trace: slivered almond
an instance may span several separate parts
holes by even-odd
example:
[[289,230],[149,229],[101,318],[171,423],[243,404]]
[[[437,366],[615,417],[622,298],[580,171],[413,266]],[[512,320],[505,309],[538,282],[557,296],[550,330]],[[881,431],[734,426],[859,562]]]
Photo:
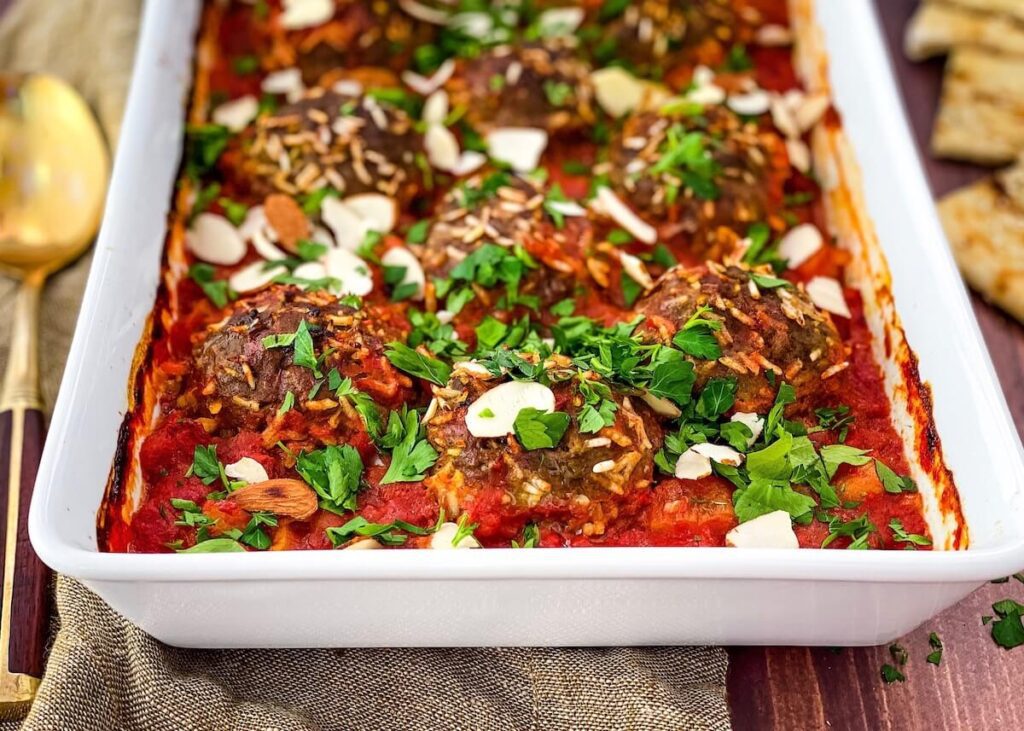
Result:
[[280,243],[289,251],[295,254],[298,240],[308,239],[310,234],[310,223],[299,205],[289,196],[278,193],[268,195],[264,202],[264,211],[270,225],[276,233]]
[[229,497],[240,508],[249,512],[264,511],[293,518],[299,520],[306,520],[316,512],[318,503],[316,494],[307,484],[299,480],[278,478],[246,485],[233,492]]

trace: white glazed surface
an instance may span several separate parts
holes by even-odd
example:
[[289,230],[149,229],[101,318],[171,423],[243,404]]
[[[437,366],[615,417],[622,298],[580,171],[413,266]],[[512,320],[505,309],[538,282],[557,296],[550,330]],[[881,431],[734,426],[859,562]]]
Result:
[[1024,567],[1024,456],[967,298],[941,232],[887,64],[870,0],[819,0],[817,13],[827,38],[835,97],[864,174],[868,204],[893,274],[895,298],[910,342],[920,357],[922,377],[934,386],[936,423],[960,490],[973,549],[961,552],[865,552],[708,548],[557,549],[543,550],[299,552],[192,555],[103,554],[96,550],[95,523],[122,420],[131,359],[157,288],[165,222],[179,157],[198,1],[149,0],[106,215],[37,482],[29,521],[31,538],[40,557],[55,570],[81,579],[120,612],[162,641],[185,646],[611,645],[695,643],[849,645],[881,643],[903,634],[988,580]]

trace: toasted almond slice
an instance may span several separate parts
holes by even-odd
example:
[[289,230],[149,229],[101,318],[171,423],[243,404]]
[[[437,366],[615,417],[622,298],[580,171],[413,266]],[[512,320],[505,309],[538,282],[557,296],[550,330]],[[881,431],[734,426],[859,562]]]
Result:
[[239,460],[225,466],[225,474],[229,477],[238,480],[242,480],[249,484],[265,482],[270,479],[267,472],[261,463],[250,457],[244,457]]
[[824,245],[824,240],[820,231],[814,224],[804,223],[795,227],[785,234],[779,243],[778,249],[779,255],[787,260],[789,268],[797,268],[813,256]]
[[460,177],[468,175],[474,172],[484,165],[487,161],[486,155],[477,151],[467,150],[462,152],[457,163],[449,172],[456,176]]
[[686,99],[697,104],[706,105],[718,105],[725,101],[726,97],[726,93],[724,89],[714,84],[708,84],[703,86],[699,86],[690,91],[686,95]]
[[[401,78],[413,91],[424,96],[431,95],[441,88],[453,75],[455,68],[455,60],[449,58],[442,63],[430,77],[425,77],[417,73],[408,70],[403,72]],[[426,106],[423,113],[426,121]],[[444,120],[443,116],[438,121]]]
[[261,81],[261,90],[267,93],[285,95],[290,100],[296,99],[306,90],[302,80],[301,72],[298,68],[292,67],[270,73]]
[[452,545],[458,532],[458,527],[457,523],[451,522],[446,522],[441,524],[437,531],[432,534],[430,542],[430,548],[443,550],[454,549],[469,549],[482,547],[478,540],[473,536],[468,534],[461,538],[457,545]]
[[333,17],[335,10],[335,0],[284,0],[283,12],[280,18],[282,27],[287,30],[299,30],[320,25],[328,21]]
[[406,13],[412,17],[425,22],[436,25],[446,25],[451,15],[446,11],[420,3],[415,0],[399,0],[399,5]]
[[794,110],[794,118],[801,133],[806,132],[817,124],[831,105],[831,101],[827,94],[819,92],[807,95]]
[[795,139],[800,137],[800,131],[791,108],[785,97],[778,94],[771,95],[770,110],[773,122],[776,128],[786,137],[790,139]]
[[845,299],[842,286],[836,279],[830,277],[816,276],[807,283],[806,290],[813,303],[820,308],[829,312],[850,319],[851,314]]
[[448,18],[447,25],[468,36],[481,40],[489,36],[494,29],[494,20],[489,13],[481,11],[459,12]]
[[792,32],[788,27],[777,24],[765,24],[756,31],[755,38],[755,42],[759,45],[767,47],[776,47],[793,45],[793,36]]
[[310,224],[305,214],[297,202],[288,195],[274,193],[267,196],[264,201],[263,208],[268,222],[276,234],[278,240],[285,249],[292,253],[296,252],[297,242],[304,239],[308,239],[310,234]]
[[619,256],[623,271],[635,282],[640,285],[646,290],[651,290],[654,286],[654,282],[643,261],[637,257],[620,250]]
[[559,8],[551,8],[542,12],[537,18],[536,24],[541,36],[548,38],[554,38],[571,36],[580,26],[584,19],[584,9],[580,7],[561,7]]
[[744,461],[744,455],[732,448],[724,445],[718,445],[705,442],[693,445],[691,449],[699,454],[708,458],[715,462],[731,466],[739,466]]
[[312,262],[306,262],[296,267],[292,274],[296,278],[314,281],[321,280],[327,276],[326,267],[320,262],[310,261]]
[[673,419],[678,418],[681,414],[681,410],[669,399],[655,395],[646,391],[641,394],[641,398],[656,414]]
[[458,141],[454,134],[447,128],[440,124],[430,124],[424,136],[424,148],[431,166],[442,171],[450,171],[459,163],[460,149]]
[[352,195],[344,199],[344,204],[362,220],[367,230],[383,233],[390,233],[397,223],[398,213],[397,203],[394,199],[380,193],[364,193]]
[[790,515],[785,511],[780,510],[765,514],[741,524],[727,533],[725,538],[726,546],[745,548],[779,548],[792,549],[799,548],[799,542],[793,529]]
[[272,243],[268,233],[269,225],[265,228],[256,230],[251,237],[251,241],[256,252],[264,259],[268,261],[276,261],[288,258],[288,254],[277,247]]
[[751,430],[752,435],[747,441],[747,447],[751,446],[759,437],[762,433],[765,421],[758,414],[749,412],[735,412],[730,420],[734,422],[738,422],[743,424]]
[[196,216],[186,234],[186,246],[192,254],[202,261],[214,264],[229,266],[236,264],[244,258],[247,246],[236,228],[224,217],[215,213],[204,212]]
[[446,91],[440,89],[430,94],[425,101],[421,117],[422,121],[429,125],[433,124],[442,125],[449,114],[449,97]]
[[529,172],[536,169],[548,142],[548,133],[542,129],[523,127],[505,127],[491,130],[486,137],[489,155],[496,160],[509,164],[516,172]]
[[788,157],[793,168],[804,174],[809,174],[811,167],[811,152],[809,147],[802,139],[788,138],[785,142]]
[[365,261],[346,249],[336,248],[328,251],[324,259],[324,263],[327,275],[340,281],[341,285],[338,294],[342,295],[351,294],[362,296],[370,293],[373,288],[373,277],[368,265]]
[[360,81],[353,79],[340,79],[331,86],[333,91],[341,95],[354,96],[359,96],[363,93],[364,87]]
[[247,127],[250,122],[257,116],[259,108],[258,100],[252,95],[246,95],[222,104],[213,110],[211,117],[214,123],[226,127],[232,132],[239,132]]
[[360,538],[353,541],[341,550],[374,550],[384,548],[381,544],[372,538]]
[[354,210],[341,200],[332,196],[327,196],[321,204],[321,218],[333,234],[337,246],[346,250],[353,251],[361,245],[366,232],[362,219]]
[[564,216],[575,217],[585,216],[588,211],[575,201],[548,201],[545,205],[550,210],[559,213]]
[[263,511],[300,520],[307,520],[318,510],[318,502],[316,494],[304,481],[279,478],[248,484],[231,493],[227,499],[233,502],[240,508],[249,512]]
[[590,81],[594,88],[594,93],[599,105],[612,117],[619,117],[635,109],[641,104],[648,84],[640,80],[621,67],[607,67],[595,71],[590,74]]
[[769,111],[771,106],[771,98],[768,92],[761,89],[756,89],[742,94],[734,94],[729,96],[727,100],[727,105],[730,109],[738,114],[750,116],[757,116],[765,113]]
[[513,432],[513,424],[520,411],[526,408],[534,408],[544,412],[553,412],[555,405],[555,396],[550,388],[540,383],[523,381],[511,381],[500,384],[485,392],[468,407],[465,418],[465,422],[471,435],[480,438],[501,438]]
[[405,272],[400,284],[415,284],[416,292],[412,298],[417,300],[422,299],[425,286],[425,273],[417,257],[408,249],[404,247],[391,247],[381,258],[381,264],[387,267],[399,267],[404,268]]
[[674,475],[680,479],[695,480],[710,476],[712,473],[711,461],[708,457],[697,452],[692,447],[680,455],[675,466]]
[[597,190],[597,201],[603,208],[606,214],[639,240],[648,244],[654,244],[657,240],[657,232],[655,228],[643,220],[608,187],[602,186]]
[[239,293],[247,293],[256,291],[268,285],[283,269],[277,268],[266,269],[266,261],[257,261],[244,267],[231,275],[228,282],[231,289]]

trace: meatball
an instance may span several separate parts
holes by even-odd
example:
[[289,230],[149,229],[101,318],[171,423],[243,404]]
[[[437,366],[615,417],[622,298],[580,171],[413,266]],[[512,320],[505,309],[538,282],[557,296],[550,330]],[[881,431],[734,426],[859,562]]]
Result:
[[589,537],[601,537],[611,523],[634,508],[653,484],[654,456],[662,444],[662,431],[654,416],[640,400],[612,392],[616,407],[613,424],[595,433],[581,433],[578,422],[585,403],[572,381],[554,385],[555,409],[570,414],[568,430],[555,448],[526,450],[514,435],[503,438],[477,438],[470,434],[465,420],[470,403],[498,384],[498,380],[466,368],[457,368],[447,387],[434,390],[439,406],[427,423],[427,438],[441,456],[425,482],[451,516],[466,512],[480,527],[475,535],[483,540],[514,537],[527,521],[539,522],[563,535],[582,534]]
[[714,334],[722,354],[715,360],[694,360],[698,388],[714,377],[734,377],[738,380],[735,411],[764,413],[771,409],[778,388],[765,376],[768,371],[794,388],[803,405],[820,402],[831,392],[830,379],[847,366],[846,351],[830,316],[813,305],[803,290],[792,286],[758,286],[759,274],[738,266],[725,267],[709,261],[706,266],[670,269],[637,304],[637,311],[646,316],[645,327],[660,342],[668,343],[700,308],[710,308],[701,317],[718,321],[721,326]]
[[466,108],[466,119],[480,131],[501,127],[534,127],[544,129],[551,133],[567,130],[579,130],[593,122],[592,93],[587,65],[574,56],[570,49],[556,42],[529,44],[516,47],[503,46],[487,51],[476,58],[460,61],[454,76],[446,84],[452,106]]
[[602,62],[609,54],[646,74],[653,72],[665,73],[678,65],[703,64],[717,66],[723,61],[730,47],[736,43],[749,43],[752,37],[752,22],[757,20],[749,10],[737,10],[737,3],[730,0],[707,0],[695,3],[681,3],[676,0],[643,0],[626,5],[624,10],[612,19],[597,18],[602,27],[592,50]]
[[760,129],[724,107],[711,106],[698,115],[665,115],[652,111],[641,111],[629,117],[611,147],[611,178],[616,191],[683,256],[720,259],[737,241],[730,229],[737,228],[743,234],[751,223],[764,220],[770,211],[777,209],[783,198],[783,186],[790,170],[784,141],[774,132]]
[[422,138],[414,129],[414,123],[404,111],[368,95],[353,96],[315,89],[296,103],[282,107],[272,114],[259,117],[242,139],[241,162],[231,171],[237,185],[260,199],[274,190],[291,195],[309,192],[327,185],[346,195],[369,192],[381,193],[405,203],[419,191],[421,180],[415,157],[422,148]]
[[334,18],[326,23],[312,28],[288,32],[275,43],[273,56],[278,62],[285,61],[284,66],[298,66],[307,85],[327,84],[338,68],[383,67],[397,72],[408,68],[413,49],[434,41],[437,31],[437,26],[414,19],[403,11],[395,0],[375,0],[371,2],[356,0],[339,0]]
[[[262,430],[282,418],[296,432],[346,434],[362,430],[360,418],[347,402],[340,403],[322,380],[334,368],[342,378],[351,378],[354,386],[383,407],[394,408],[414,395],[411,379],[394,369],[384,355],[385,344],[404,335],[396,320],[370,309],[357,310],[341,304],[334,296],[321,292],[305,292],[293,287],[274,287],[237,302],[224,320],[210,327],[195,348],[191,386],[197,407],[213,418],[220,429]],[[280,337],[276,343],[269,338],[297,333],[304,322],[312,340],[312,357],[318,360],[316,367],[295,362],[299,346]],[[296,413],[281,410],[286,402],[293,402]]]
[[553,304],[574,294],[577,284],[587,278],[585,259],[592,240],[591,228],[585,216],[559,216],[556,220],[543,204],[550,191],[527,179],[497,173],[486,177],[476,176],[447,194],[440,206],[424,246],[422,261],[427,278],[451,277],[458,264],[488,243],[508,248],[521,247],[538,265],[528,269],[518,286],[518,294],[535,298],[543,313]]

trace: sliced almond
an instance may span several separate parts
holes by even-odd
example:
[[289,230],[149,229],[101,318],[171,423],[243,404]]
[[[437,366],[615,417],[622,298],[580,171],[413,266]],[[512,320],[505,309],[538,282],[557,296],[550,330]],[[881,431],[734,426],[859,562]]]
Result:
[[328,276],[340,281],[341,285],[338,294],[342,295],[351,294],[362,296],[369,294],[373,288],[373,277],[368,264],[362,259],[346,249],[336,248],[328,251],[324,259],[324,265]]
[[486,155],[477,151],[467,150],[462,152],[457,163],[449,172],[456,176],[461,177],[468,175],[474,172],[484,165],[487,161]]
[[771,102],[771,98],[767,91],[756,89],[745,93],[730,95],[727,100],[727,105],[730,109],[738,114],[750,116],[757,116],[765,113],[770,110]]
[[707,106],[720,104],[726,100],[726,93],[724,89],[714,84],[708,84],[703,86],[699,86],[690,91],[686,95],[686,99],[691,102],[698,104]]
[[682,412],[672,401],[666,398],[654,395],[646,391],[641,394],[641,399],[657,414],[672,419],[678,418]]
[[793,33],[788,27],[777,24],[766,24],[757,29],[755,36],[755,42],[759,45],[769,47],[780,47],[792,45],[793,41]]
[[301,73],[298,68],[293,67],[269,73],[261,82],[261,90],[267,93],[285,95],[290,101],[294,101],[302,95],[305,89]]
[[574,201],[547,201],[545,205],[547,209],[568,217],[581,217],[587,214],[587,210],[578,203]]
[[340,79],[331,86],[333,91],[339,94],[353,97],[360,96],[363,92],[364,88],[362,83],[354,79]]
[[312,262],[305,262],[296,267],[292,273],[293,276],[299,279],[314,281],[320,280],[327,277],[326,267],[320,262],[310,261]]
[[226,127],[232,132],[239,132],[247,127],[250,122],[257,116],[259,109],[259,103],[255,96],[247,95],[222,104],[213,110],[211,117],[214,123]]
[[288,254],[277,247],[273,244],[268,233],[269,225],[268,226],[253,233],[251,240],[253,247],[262,258],[268,261],[276,261],[288,258]]
[[639,240],[648,244],[654,244],[657,240],[657,232],[655,228],[643,220],[608,187],[603,186],[598,189],[596,199],[606,214],[627,231]]
[[440,124],[431,124],[425,133],[423,142],[429,163],[436,169],[444,171],[450,171],[459,163],[460,149],[458,141],[454,134],[447,128]]
[[372,538],[359,538],[354,540],[341,550],[374,550],[384,548],[381,544]]
[[412,298],[417,300],[422,299],[425,286],[425,273],[418,259],[409,249],[402,247],[391,247],[381,258],[381,264],[387,267],[402,267],[405,271],[400,285],[412,284],[416,286],[416,292]]
[[490,157],[511,166],[516,172],[530,172],[536,169],[548,142],[548,133],[543,129],[524,127],[505,127],[491,130],[485,137]]
[[690,448],[697,453],[710,459],[715,462],[726,465],[733,466],[737,466],[741,465],[744,459],[744,455],[729,446],[713,444],[706,442],[694,445]]
[[340,199],[328,195],[321,204],[321,218],[333,234],[337,246],[346,250],[353,251],[361,245],[366,232],[363,222],[360,216]]
[[257,261],[244,267],[231,275],[229,279],[229,285],[234,292],[243,293],[254,292],[268,285],[282,270],[278,268],[268,268],[265,261]]
[[465,418],[467,429],[472,436],[480,438],[502,438],[513,432],[513,424],[520,411],[526,408],[534,408],[544,412],[553,412],[555,405],[555,396],[550,388],[540,383],[523,381],[510,381],[498,385],[485,392],[468,407]]
[[283,7],[283,12],[280,17],[281,26],[287,30],[299,30],[320,25],[328,21],[333,17],[335,10],[335,0],[284,0]]
[[612,117],[619,117],[632,111],[640,105],[644,97],[648,84],[637,78],[621,67],[607,67],[595,71],[590,74],[590,78],[598,104]]
[[654,282],[643,261],[637,257],[619,250],[619,256],[623,271],[635,282],[643,287],[645,291],[654,288]]
[[842,286],[836,279],[830,277],[816,276],[806,284],[806,291],[812,302],[820,308],[829,312],[850,319],[851,314],[845,299]]
[[790,138],[785,141],[788,158],[793,168],[804,174],[808,174],[811,169],[811,152],[809,146],[802,139]]
[[316,494],[306,483],[299,480],[279,478],[246,485],[231,493],[227,498],[240,508],[249,512],[263,511],[300,520],[307,520],[318,510],[318,502]]
[[442,88],[429,95],[424,104],[421,116],[422,121],[429,125],[432,124],[442,125],[449,114],[449,98],[447,93]]
[[230,464],[225,465],[225,473],[228,477],[246,482],[251,484],[265,482],[270,479],[266,471],[261,463],[250,457],[244,457],[239,460]]
[[450,16],[449,12],[423,4],[414,0],[399,0],[398,4],[408,15],[419,20],[436,25],[447,25]]
[[310,238],[310,224],[305,214],[296,201],[287,195],[275,193],[267,196],[264,201],[263,208],[268,222],[275,232],[278,240],[285,249],[292,253],[297,252],[297,241]]
[[787,260],[789,268],[798,268],[823,247],[824,240],[820,231],[814,224],[804,223],[795,227],[785,234],[779,243],[778,249],[779,255]]
[[488,37],[494,29],[494,20],[489,13],[481,11],[470,11],[457,13],[448,18],[447,25],[452,28],[472,38],[482,40]]
[[792,549],[799,548],[799,541],[793,529],[791,517],[786,511],[779,510],[762,515],[743,523],[729,531],[726,535],[725,540],[727,546],[743,548],[777,548]]
[[458,524],[453,522],[445,522],[432,534],[430,542],[430,548],[442,550],[455,549],[469,549],[482,547],[478,540],[470,534],[467,534],[460,539],[457,545],[452,545],[459,531]]
[[805,96],[801,103],[794,110],[794,118],[801,133],[806,132],[817,124],[831,105],[828,95],[819,92]]
[[394,198],[378,193],[363,193],[353,195],[344,199],[343,203],[362,220],[366,230],[375,231],[381,233],[389,233],[394,229],[398,218],[398,206]]
[[204,212],[196,216],[186,233],[186,246],[196,258],[208,263],[229,266],[239,263],[246,255],[246,244],[235,227],[224,217],[215,213]]
[[712,475],[711,459],[697,452],[692,447],[680,455],[675,466],[674,475],[680,479],[692,480],[701,479]]
[[407,70],[403,72],[401,78],[413,91],[424,96],[431,95],[441,88],[452,76],[455,69],[455,60],[450,58],[444,61],[430,77],[425,77],[417,73]]

